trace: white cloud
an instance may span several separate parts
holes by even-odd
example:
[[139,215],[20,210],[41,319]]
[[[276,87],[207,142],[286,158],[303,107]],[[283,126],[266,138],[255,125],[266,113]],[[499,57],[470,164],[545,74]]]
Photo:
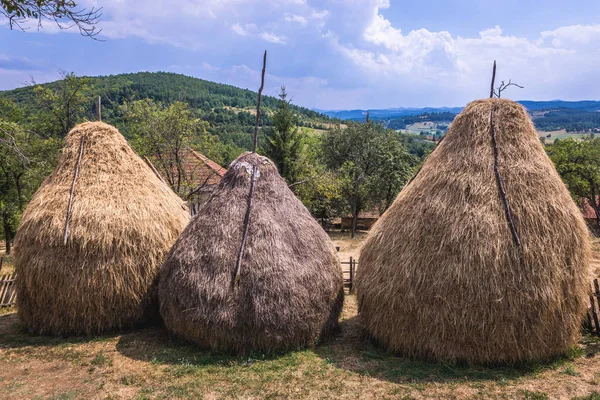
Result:
[[305,25],[308,23],[307,19],[303,16],[289,13],[285,13],[284,20],[288,22],[292,22],[297,23],[301,25]]
[[285,44],[287,39],[283,36],[279,36],[275,34],[266,32],[264,32],[259,35],[259,37],[268,42],[279,44]]
[[[473,35],[458,35],[453,31],[422,29],[407,30],[395,25],[385,16],[392,5],[389,0],[323,0],[316,6],[314,1],[290,0],[145,0],[142,7],[139,2],[120,0],[81,0],[84,6],[103,6],[104,17],[100,27],[107,39],[136,38],[152,44],[159,43],[178,47],[190,55],[179,64],[201,66],[203,77],[254,89],[259,65],[247,66],[266,48],[269,52],[269,70],[276,85],[286,84],[295,99],[305,105],[323,108],[440,105],[459,105],[486,94],[493,60],[498,60],[500,80],[510,78],[525,86],[524,90],[511,90],[508,96],[518,98],[595,98],[600,92],[599,76],[596,66],[600,60],[600,25],[580,25],[560,26],[526,38],[492,25]],[[198,68],[173,67],[178,71],[197,74]],[[47,24],[42,32],[56,32]],[[175,62],[165,60],[165,68]]]

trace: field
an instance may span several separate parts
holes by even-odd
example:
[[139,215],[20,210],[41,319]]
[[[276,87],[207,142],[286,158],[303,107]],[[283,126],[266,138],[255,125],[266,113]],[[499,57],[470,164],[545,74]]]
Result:
[[[564,130],[550,131],[537,131],[539,138],[545,138],[547,144],[551,144],[557,139],[562,140],[570,138],[576,139],[580,139],[591,136],[589,133],[578,133],[572,132],[568,133]],[[550,137],[547,136],[550,135]]]
[[[567,357],[549,363],[492,368],[420,362],[386,354],[364,336],[358,322],[355,295],[347,296],[342,318],[340,334],[332,341],[315,348],[268,356],[256,354],[245,357],[235,357],[203,351],[191,345],[173,340],[162,327],[146,327],[135,331],[92,338],[55,338],[30,335],[23,330],[13,310],[0,317],[0,399],[193,399],[244,398],[267,399],[304,398],[389,398],[418,399],[422,398],[575,399],[600,399],[600,340],[585,335]],[[363,235],[351,241],[344,232],[331,235],[343,258],[357,255]],[[595,250],[600,250],[598,241]]]

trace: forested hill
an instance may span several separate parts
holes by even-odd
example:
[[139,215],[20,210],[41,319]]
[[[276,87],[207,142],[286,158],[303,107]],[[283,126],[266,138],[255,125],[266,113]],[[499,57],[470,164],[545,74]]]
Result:
[[[97,96],[102,96],[103,119],[117,124],[122,115],[121,105],[126,102],[148,98],[166,104],[181,101],[189,104],[191,108],[201,111],[201,117],[208,122],[219,124],[232,124],[239,121],[243,125],[254,125],[254,111],[257,99],[257,92],[174,73],[160,72],[140,72],[136,73],[94,77],[85,77],[89,82],[86,91],[89,96],[89,115],[93,118]],[[0,96],[14,101],[30,115],[34,114],[36,105],[33,85],[8,91],[0,91]],[[299,126],[319,127],[329,122],[329,117],[312,110],[297,106],[292,106],[297,115]],[[262,111],[266,111],[264,123],[269,124],[268,113],[278,106],[278,98],[263,95]],[[59,88],[59,81],[39,85],[53,89]]]
[[[16,104],[23,113],[26,124],[34,124],[40,120],[52,120],[43,116],[43,114],[58,112],[62,114],[72,114],[72,121],[95,120],[98,95],[102,100],[102,120],[119,128],[124,135],[129,138],[132,125],[127,121],[129,104],[140,100],[149,101],[166,106],[179,102],[185,103],[196,118],[206,123],[206,128],[209,134],[216,135],[221,143],[228,148],[228,155],[223,155],[220,162],[229,162],[234,155],[245,149],[250,149],[252,144],[252,134],[255,124],[257,95],[254,91],[204,80],[179,74],[163,72],[140,72],[134,73],[95,77],[79,77],[38,85],[28,86],[8,91],[0,91],[0,100],[7,99]],[[294,105],[289,105],[294,113],[295,124],[302,127],[326,129],[332,121],[329,117],[315,111]],[[261,107],[261,126],[266,127],[271,126],[271,116],[279,105],[279,99],[269,96],[263,96]],[[63,97],[69,97],[73,86],[82,85],[70,111],[65,110],[69,101]],[[44,127],[36,127],[37,131],[43,132],[49,130]],[[65,82],[72,86],[65,90]]]

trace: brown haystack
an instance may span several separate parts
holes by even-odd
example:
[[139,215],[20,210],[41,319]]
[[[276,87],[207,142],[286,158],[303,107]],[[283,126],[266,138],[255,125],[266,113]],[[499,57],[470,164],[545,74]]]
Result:
[[[414,181],[406,187],[372,230],[361,251],[356,283],[360,319],[370,334],[390,350],[416,357],[473,363],[508,363],[550,358],[565,352],[576,342],[586,308],[587,271],[590,254],[588,232],[581,215],[548,157],[524,108],[515,102],[502,99],[473,101],[455,120],[442,143],[428,158]],[[496,130],[499,170],[521,244],[517,245],[510,228],[495,176],[490,116],[493,107]]]
[[[198,213],[178,239],[161,270],[159,297],[161,314],[168,329],[177,335],[205,347],[230,352],[243,353],[257,351],[272,351],[307,346],[328,335],[336,328],[343,300],[341,268],[332,244],[327,235],[288,187],[271,160],[253,153],[245,153],[233,162],[210,199],[200,207]],[[257,168],[248,234],[241,265],[239,281],[232,287],[237,257],[241,241],[253,166]]]
[[[79,124],[69,134],[55,170],[43,183],[25,210],[15,241],[15,262],[17,274],[17,291],[18,313],[21,320],[31,331],[44,334],[92,334],[131,326],[143,321],[152,314],[155,307],[157,274],[167,252],[188,221],[188,214],[182,202],[135,153],[117,129],[106,124],[96,122]],[[85,137],[79,170],[74,190],[67,243],[63,244],[68,204],[82,136]]]

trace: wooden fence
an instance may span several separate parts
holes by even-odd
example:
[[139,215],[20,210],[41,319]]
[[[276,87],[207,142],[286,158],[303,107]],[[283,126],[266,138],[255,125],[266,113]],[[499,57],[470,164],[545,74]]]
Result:
[[[342,267],[342,271],[344,282],[344,288],[348,288],[348,291],[351,295],[353,292],[353,283],[356,271],[356,268],[358,264],[358,261],[352,257],[350,257],[349,261],[341,261]],[[348,265],[348,269],[345,269],[344,265]]]
[[0,308],[5,307],[9,307],[15,305],[16,299],[15,277],[15,273],[10,274],[3,274],[0,278]]
[[589,298],[590,302],[590,306],[584,326],[588,331],[595,335],[600,336],[600,287],[598,279],[594,279],[592,287],[592,292]]

